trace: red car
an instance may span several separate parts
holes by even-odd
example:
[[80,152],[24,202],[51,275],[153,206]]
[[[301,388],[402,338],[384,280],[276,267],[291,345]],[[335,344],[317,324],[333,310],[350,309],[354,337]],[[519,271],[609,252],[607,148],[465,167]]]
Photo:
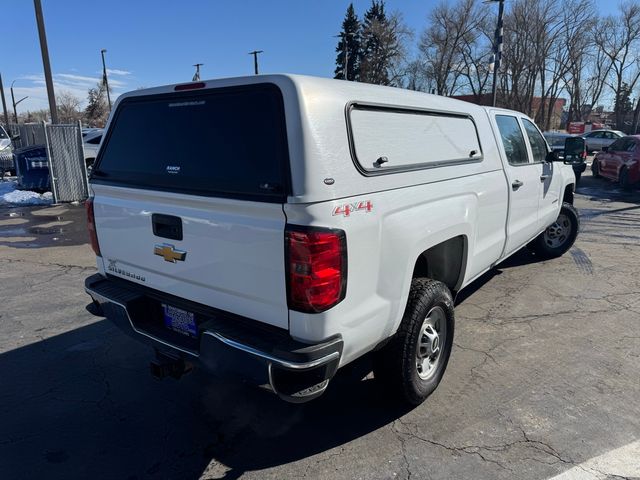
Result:
[[640,181],[640,135],[633,135],[620,138],[608,147],[603,147],[602,151],[596,154],[591,167],[594,177],[601,176],[619,182],[623,188],[629,188]]

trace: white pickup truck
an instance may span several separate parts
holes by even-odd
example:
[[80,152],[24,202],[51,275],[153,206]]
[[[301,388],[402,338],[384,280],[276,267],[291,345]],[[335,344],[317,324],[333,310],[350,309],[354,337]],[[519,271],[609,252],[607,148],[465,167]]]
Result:
[[411,404],[419,404],[437,387],[446,367],[454,338],[454,295],[485,272],[527,244],[543,259],[561,255],[573,245],[579,226],[578,212],[572,207],[575,180],[572,168],[557,160],[534,123],[523,114],[395,88],[293,75],[268,75],[188,83],[135,91],[118,97],[90,181],[91,196],[87,202],[88,225],[99,272],[86,280],[86,290],[110,320],[157,351],[151,370],[157,377],[179,376],[196,364],[268,387],[286,401],[301,402],[320,396],[338,369],[372,351],[375,377],[393,394]]

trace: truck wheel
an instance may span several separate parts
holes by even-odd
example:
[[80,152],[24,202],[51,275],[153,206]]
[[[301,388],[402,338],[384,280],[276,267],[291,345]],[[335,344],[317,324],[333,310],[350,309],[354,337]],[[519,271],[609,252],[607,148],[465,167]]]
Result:
[[452,348],[454,329],[454,311],[452,295],[446,285],[440,282],[424,278],[415,278],[412,282],[406,309],[400,327],[389,343],[376,353],[374,359],[374,376],[392,397],[398,398],[405,403],[416,406],[423,402],[437,387],[445,371]]
[[562,206],[560,213],[556,221],[551,225],[532,242],[529,246],[536,254],[536,255],[546,259],[559,257],[569,250],[574,243],[579,230],[579,216],[577,211],[573,205],[565,202]]

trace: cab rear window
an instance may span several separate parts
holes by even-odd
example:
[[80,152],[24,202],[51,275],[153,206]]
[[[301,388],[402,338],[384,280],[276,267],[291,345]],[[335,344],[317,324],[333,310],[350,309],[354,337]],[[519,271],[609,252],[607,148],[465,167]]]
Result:
[[98,157],[92,177],[92,182],[205,195],[278,202],[283,201],[288,192],[288,153],[282,95],[278,88],[270,83],[249,86],[184,92],[124,99],[119,105]]

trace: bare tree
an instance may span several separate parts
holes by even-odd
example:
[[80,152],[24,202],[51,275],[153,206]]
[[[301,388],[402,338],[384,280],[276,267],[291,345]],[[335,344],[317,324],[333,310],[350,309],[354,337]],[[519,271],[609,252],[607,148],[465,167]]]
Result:
[[597,18],[592,0],[574,0],[575,5],[565,10],[564,14],[567,25],[564,35],[564,43],[567,54],[567,66],[563,78],[564,89],[569,97],[567,122],[586,120],[600,97],[610,64],[605,56],[596,48],[594,34],[597,23]]
[[475,0],[459,0],[452,4],[443,1],[432,10],[429,16],[428,25],[421,37],[419,48],[422,53],[428,76],[433,79],[436,93],[440,95],[451,95],[457,92],[471,76],[471,63],[468,57],[465,62],[463,51],[469,55],[473,53],[478,37],[477,31],[480,27],[486,15],[479,10]]
[[58,118],[61,123],[74,123],[82,118],[81,100],[70,92],[66,91],[60,91],[56,97],[56,101],[58,112]]
[[468,35],[463,36],[460,48],[460,71],[465,80],[466,86],[478,101],[488,89],[492,73],[490,66],[491,60],[493,56],[493,44],[494,28],[496,20],[494,16],[489,14],[487,8],[476,10],[476,28]]
[[620,5],[619,15],[606,17],[602,23],[596,31],[595,41],[597,47],[602,54],[609,59],[611,65],[607,84],[614,93],[614,109],[616,117],[616,125],[618,129],[624,128],[625,113],[623,108],[623,86],[626,84],[631,92],[635,87],[640,77],[639,45],[640,41],[640,5],[636,2],[630,1]]

